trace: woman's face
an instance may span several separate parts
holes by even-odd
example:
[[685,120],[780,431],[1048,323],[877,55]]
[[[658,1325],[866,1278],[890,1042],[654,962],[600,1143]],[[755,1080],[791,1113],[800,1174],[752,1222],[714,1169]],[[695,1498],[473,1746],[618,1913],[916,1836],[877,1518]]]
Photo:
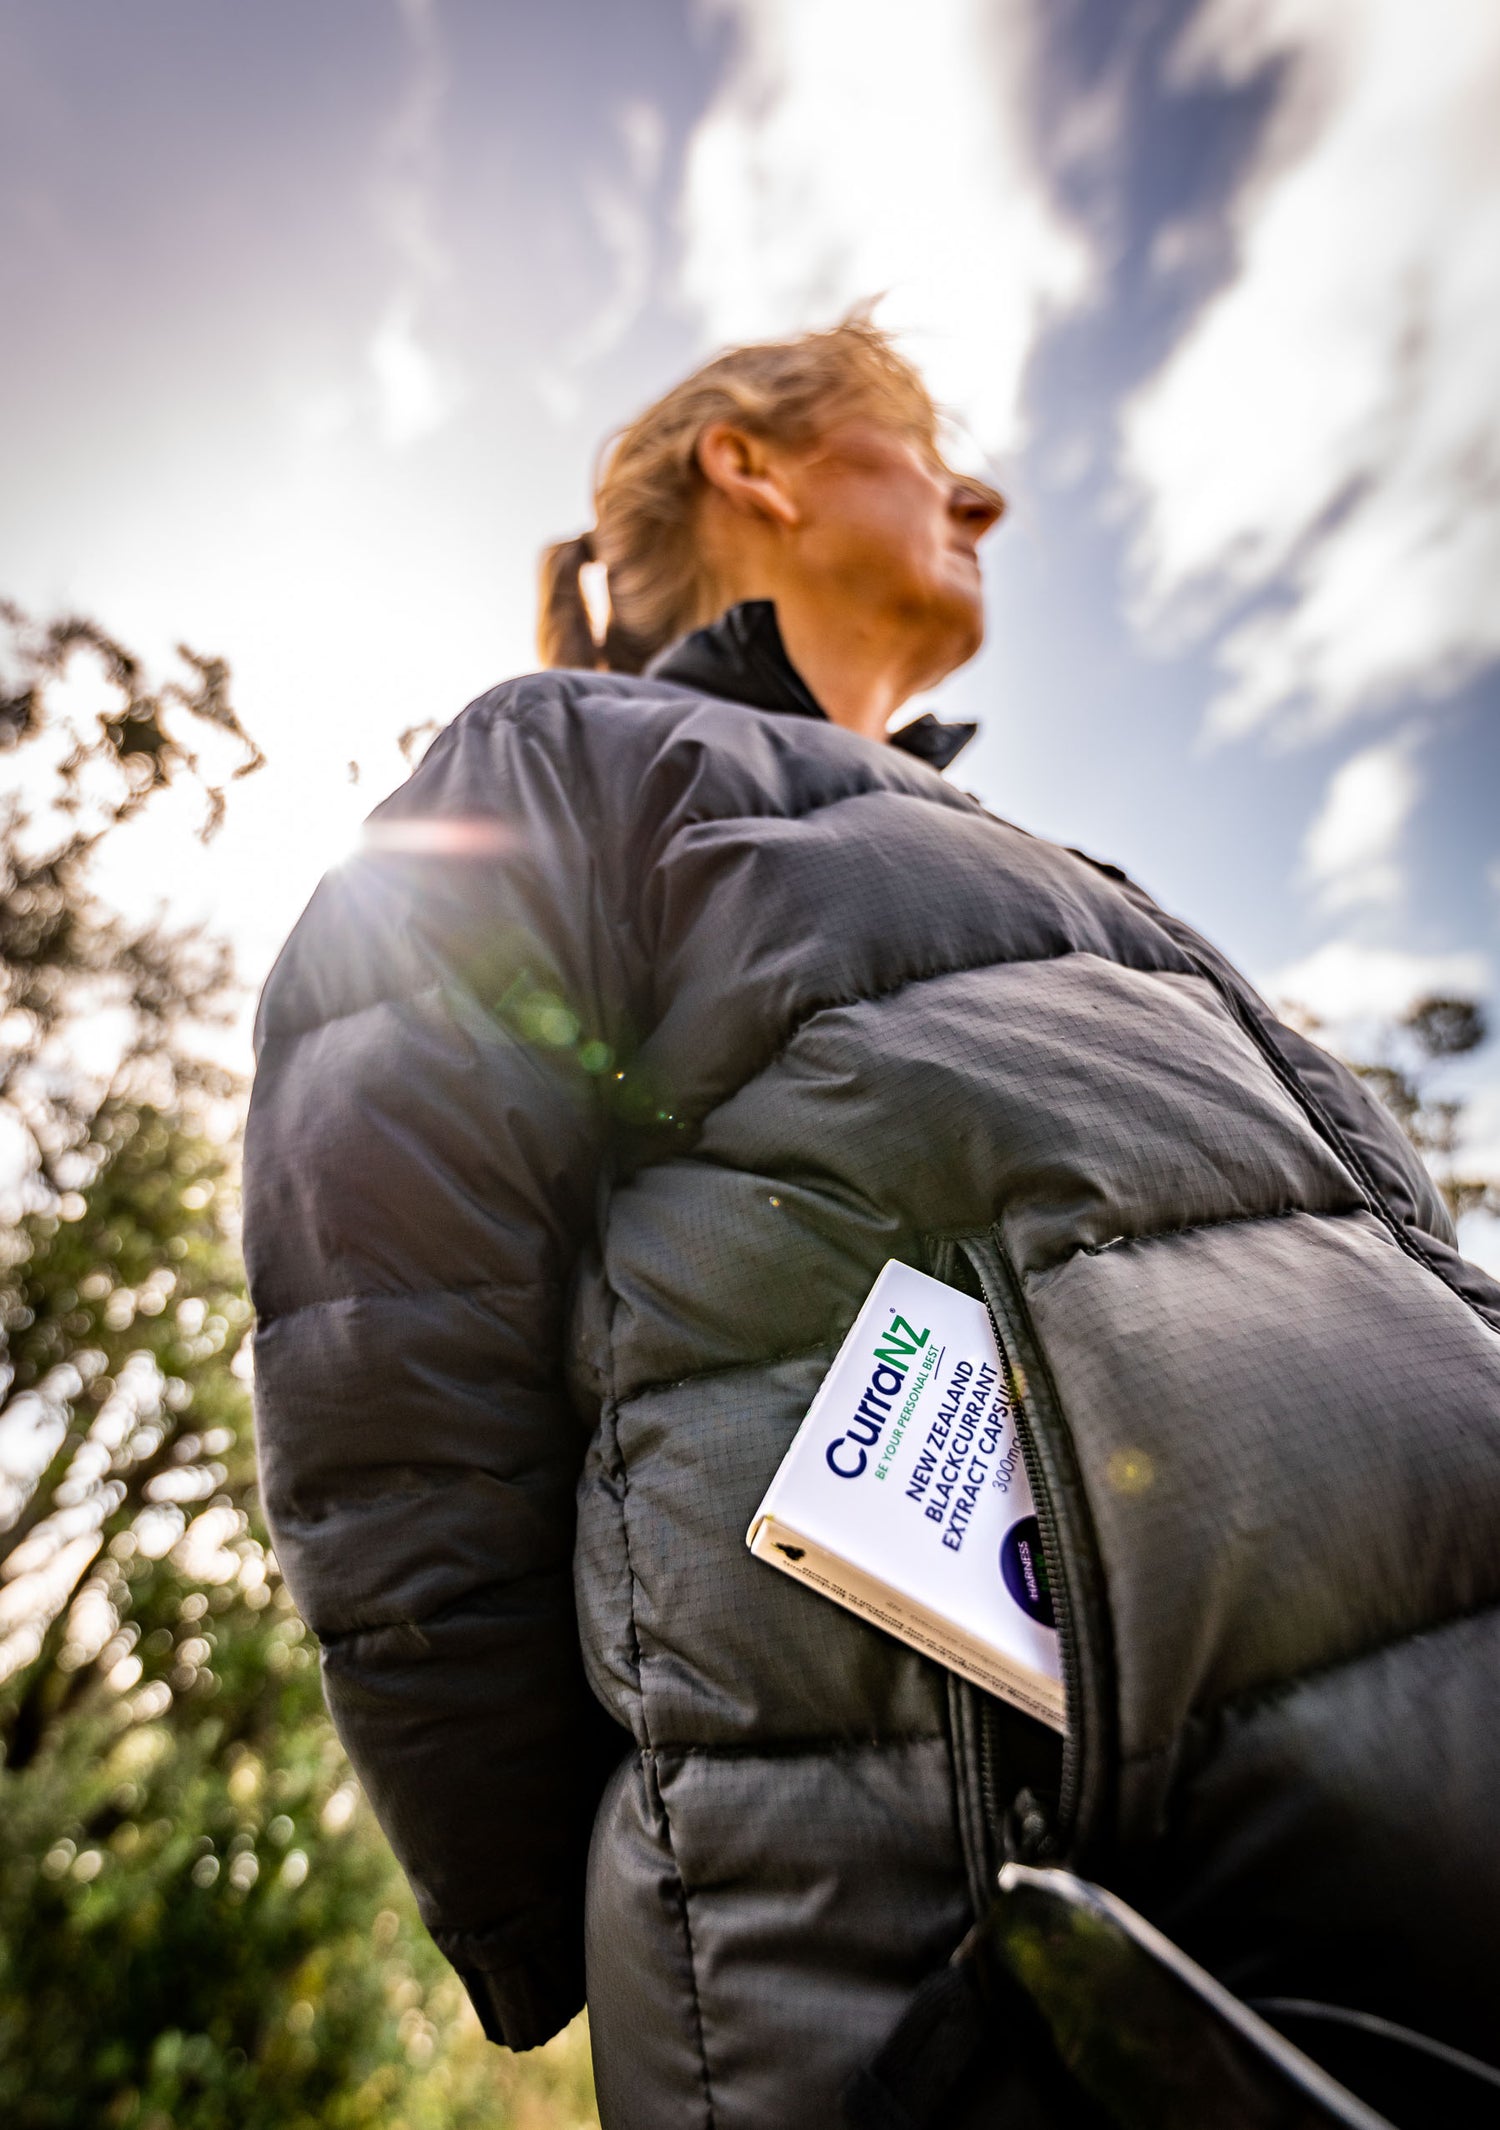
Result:
[[795,498],[800,520],[796,538],[799,567],[868,615],[872,624],[901,638],[911,661],[915,686],[929,687],[974,655],[984,638],[984,612],[978,545],[1000,517],[1004,505],[993,492],[951,473],[920,441],[869,418],[849,418],[830,427],[813,446],[784,460],[782,473]]

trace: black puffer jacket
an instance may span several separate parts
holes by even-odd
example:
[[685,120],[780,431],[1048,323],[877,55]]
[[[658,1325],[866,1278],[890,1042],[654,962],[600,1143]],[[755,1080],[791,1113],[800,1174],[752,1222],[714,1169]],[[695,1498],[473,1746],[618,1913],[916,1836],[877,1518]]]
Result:
[[[944,728],[880,747],[824,720],[783,657],[769,608],[743,607],[640,679],[548,672],[471,704],[377,817],[374,850],[324,881],[268,984],[246,1159],[265,1496],[284,1572],[323,1645],[329,1703],[433,1927],[499,2037],[540,2041],[582,2001],[584,1943],[603,2119],[611,2130],[825,2128],[837,2092],[985,1903],[1014,1795],[1034,1791],[1027,1841],[1119,1887],[1236,1990],[1348,2002],[1488,2052],[1499,1941],[1500,1288],[1456,1256],[1443,1207],[1399,1133],[1353,1077],[1280,1024],[1213,950],[1114,871],[999,822],[938,775]],[[1067,1658],[1067,1746],[751,1559],[746,1523],[877,1269],[892,1254],[982,1291],[1023,1375]]]

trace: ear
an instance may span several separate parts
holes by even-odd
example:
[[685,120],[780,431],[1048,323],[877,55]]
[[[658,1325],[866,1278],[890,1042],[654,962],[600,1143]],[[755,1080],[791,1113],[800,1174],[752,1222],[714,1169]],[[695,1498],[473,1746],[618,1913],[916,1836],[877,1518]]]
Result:
[[700,434],[695,449],[696,462],[706,481],[738,512],[764,519],[789,529],[800,523],[802,514],[778,460],[761,438],[726,421],[709,423]]

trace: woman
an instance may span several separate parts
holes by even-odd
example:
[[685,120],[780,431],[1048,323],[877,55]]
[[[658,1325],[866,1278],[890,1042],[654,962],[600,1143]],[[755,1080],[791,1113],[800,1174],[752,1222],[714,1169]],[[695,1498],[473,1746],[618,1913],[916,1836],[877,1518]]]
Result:
[[[944,467],[922,381],[867,323],[721,356],[641,416],[604,463],[594,533],[547,558],[540,672],[471,704],[373,821],[370,851],[321,886],[267,986],[246,1163],[265,1500],[285,1575],[322,1643],[329,1704],[430,1923],[496,2039],[529,2048],[588,2001],[607,2130],[816,2125],[986,1907],[1004,1851],[1065,1858],[1121,1887],[1237,1990],[1347,2002],[1477,2046],[1500,1897],[1482,1739],[1495,1743],[1500,1428],[1500,1289],[1455,1255],[1443,1205],[1397,1130],[1354,1078],[1280,1024],[1216,952],[1114,871],[997,821],[940,775],[967,730],[891,717],[975,652],[983,625],[977,550],[1001,499]],[[985,1294],[1020,1371],[1065,1648],[1067,1743],[753,1560],[745,1527],[878,1268],[894,1255]],[[579,581],[590,559],[605,565],[611,619],[596,643]]]

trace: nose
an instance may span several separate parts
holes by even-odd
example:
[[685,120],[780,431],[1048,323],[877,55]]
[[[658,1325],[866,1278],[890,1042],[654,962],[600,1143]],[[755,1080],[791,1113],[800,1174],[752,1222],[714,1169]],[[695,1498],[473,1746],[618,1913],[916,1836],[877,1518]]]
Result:
[[948,505],[949,516],[971,544],[976,546],[1003,516],[1006,508],[1005,499],[995,491],[962,481],[955,484],[950,493]]

